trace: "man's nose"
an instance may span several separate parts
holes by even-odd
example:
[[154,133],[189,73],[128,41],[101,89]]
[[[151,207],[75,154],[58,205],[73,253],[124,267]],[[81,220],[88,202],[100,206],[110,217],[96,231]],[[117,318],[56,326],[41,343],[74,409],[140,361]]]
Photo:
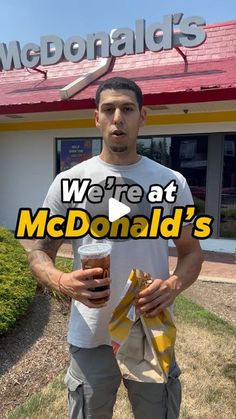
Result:
[[121,110],[118,108],[116,108],[113,116],[113,122],[116,124],[121,123],[123,120],[123,116]]

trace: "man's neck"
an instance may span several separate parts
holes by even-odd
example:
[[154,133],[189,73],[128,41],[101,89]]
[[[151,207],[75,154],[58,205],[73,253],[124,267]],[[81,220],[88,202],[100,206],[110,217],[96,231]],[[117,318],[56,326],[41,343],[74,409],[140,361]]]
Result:
[[127,165],[131,165],[137,163],[141,158],[141,156],[136,153],[137,152],[130,154],[130,155],[125,152],[109,153],[102,150],[100,157],[103,161],[109,164],[126,166]]

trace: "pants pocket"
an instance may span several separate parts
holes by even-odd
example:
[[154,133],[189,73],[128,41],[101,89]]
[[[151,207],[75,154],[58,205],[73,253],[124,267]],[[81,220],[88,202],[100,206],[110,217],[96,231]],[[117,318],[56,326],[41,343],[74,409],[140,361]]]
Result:
[[181,384],[179,378],[179,376],[181,372],[177,364],[176,364],[174,368],[171,372],[169,376],[168,381],[166,385],[167,410],[167,419],[178,419],[180,414],[180,408],[182,395],[181,388]]
[[116,396],[120,383],[120,376],[111,377],[104,382],[99,381],[96,385],[83,381],[76,377],[76,378],[71,374],[70,370],[68,370],[64,381],[68,389],[68,403],[69,419],[112,419],[113,409],[116,400]]
[[151,383],[138,382],[130,380],[124,379],[123,378],[124,384],[128,391],[128,395],[132,408],[133,413],[135,419],[166,419],[167,412],[166,405],[166,393],[165,384]]
[[97,419],[111,419],[113,414],[113,409],[116,399],[117,391],[120,384],[120,377],[111,377],[109,381],[99,383],[91,387],[88,383],[84,384],[84,392],[85,408],[86,418]]
[[73,377],[69,371],[68,370],[64,381],[68,389],[68,408],[69,418],[72,419],[85,419],[84,410],[84,399],[83,386],[83,382],[77,378]]

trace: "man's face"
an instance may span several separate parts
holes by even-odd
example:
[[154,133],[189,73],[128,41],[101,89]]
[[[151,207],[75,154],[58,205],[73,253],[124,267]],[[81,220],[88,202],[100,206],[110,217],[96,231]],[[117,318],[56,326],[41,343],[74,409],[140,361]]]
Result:
[[136,97],[134,92],[126,89],[116,90],[107,89],[101,92],[98,110],[95,111],[95,118],[96,126],[99,128],[103,138],[103,151],[110,153],[120,153],[129,154],[136,153],[136,141],[139,129],[143,125],[146,113],[143,108],[140,112]]

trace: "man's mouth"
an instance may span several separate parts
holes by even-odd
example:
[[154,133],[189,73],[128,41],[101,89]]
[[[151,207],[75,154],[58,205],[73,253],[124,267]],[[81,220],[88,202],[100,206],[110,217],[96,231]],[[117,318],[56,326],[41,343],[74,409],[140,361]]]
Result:
[[123,136],[127,134],[122,130],[114,130],[113,132],[112,130],[112,136],[114,137],[118,137],[116,138]]

